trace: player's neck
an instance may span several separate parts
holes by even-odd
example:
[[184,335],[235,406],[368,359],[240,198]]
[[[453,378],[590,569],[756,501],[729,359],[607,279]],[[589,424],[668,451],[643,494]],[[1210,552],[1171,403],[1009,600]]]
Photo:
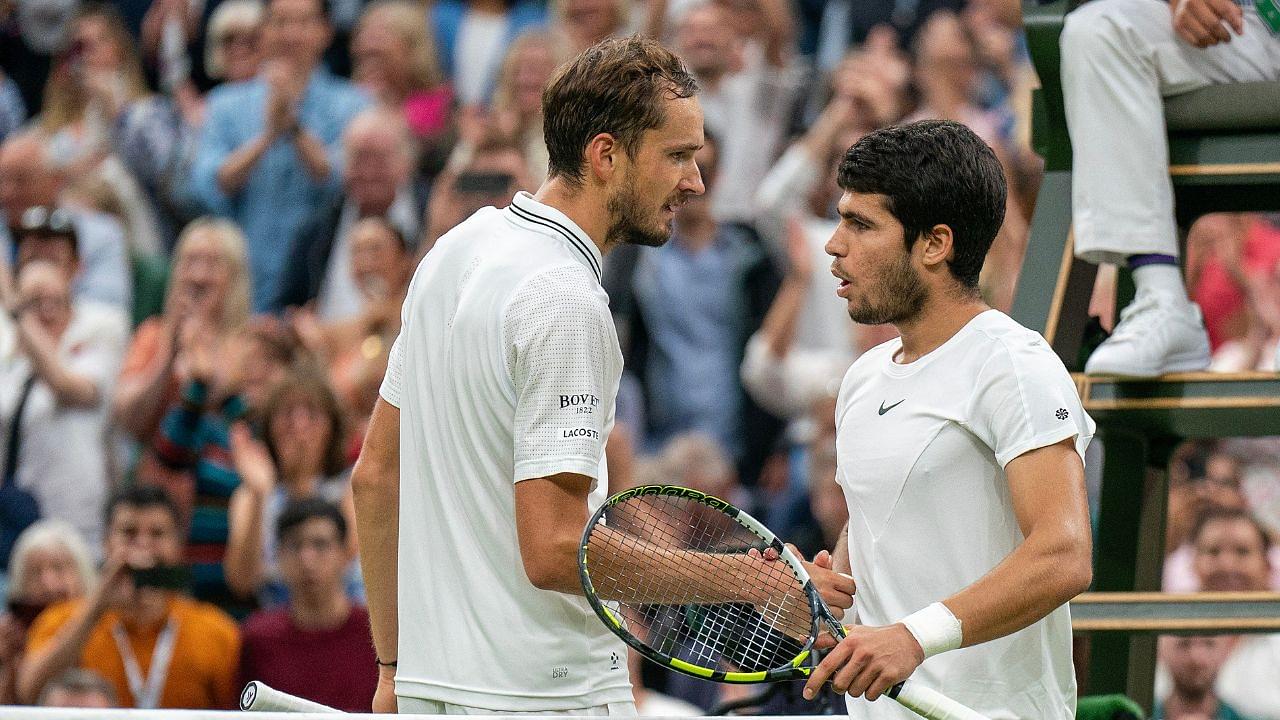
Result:
[[913,362],[933,351],[945,343],[968,324],[975,316],[991,308],[978,296],[957,296],[946,293],[934,292],[926,302],[924,308],[911,320],[895,324],[902,338],[902,349],[895,361],[902,364]]
[[300,593],[291,598],[289,609],[290,618],[295,626],[304,630],[329,630],[340,626],[347,621],[351,611],[351,603],[344,593],[339,590],[321,597],[308,597]]
[[572,187],[559,178],[547,179],[533,196],[536,200],[563,213],[587,235],[603,256],[609,249],[604,242],[609,229],[609,220],[606,208],[607,202],[587,187]]

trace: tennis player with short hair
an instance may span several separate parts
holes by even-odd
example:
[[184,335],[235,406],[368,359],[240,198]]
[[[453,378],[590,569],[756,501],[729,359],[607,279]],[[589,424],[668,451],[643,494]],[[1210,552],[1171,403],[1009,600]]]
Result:
[[[994,719],[1069,720],[1074,717],[1075,695],[1068,602],[1091,582],[1091,533],[1084,486],[1083,453],[1094,431],[1065,367],[1041,337],[983,303],[977,283],[984,258],[1002,222],[1006,204],[1005,176],[992,150],[968,128],[950,121],[923,121],[870,133],[848,151],[839,169],[841,222],[826,246],[842,297],[854,322],[895,325],[901,336],[867,351],[851,366],[843,382],[837,404],[837,477],[848,502],[850,520],[835,553],[837,569],[847,561],[857,582],[857,627],[817,667],[805,691],[808,696],[830,678],[836,690],[873,700],[909,676]],[[916,716],[895,703],[848,701],[851,719],[905,720]]]
[[600,278],[603,253],[621,243],[657,246],[668,241],[676,208],[704,189],[693,155],[704,142],[697,86],[678,58],[650,39],[606,39],[560,69],[544,92],[544,126],[550,161],[549,177],[534,196],[521,192],[504,211],[486,207],[442,237],[416,270],[403,308],[403,322],[353,479],[361,552],[375,642],[383,668],[374,710],[399,710],[436,714],[531,711],[602,715],[635,715],[624,647],[598,620],[581,594],[576,558],[586,520],[608,495],[604,448],[612,423],[623,360]]

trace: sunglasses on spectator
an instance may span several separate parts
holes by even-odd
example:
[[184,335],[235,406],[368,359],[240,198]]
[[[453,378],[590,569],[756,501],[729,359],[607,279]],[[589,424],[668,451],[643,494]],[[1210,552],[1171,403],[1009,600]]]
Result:
[[33,206],[23,212],[17,225],[11,228],[14,233],[65,236],[74,236],[75,232],[73,221],[69,212],[60,208],[51,208],[47,206]]

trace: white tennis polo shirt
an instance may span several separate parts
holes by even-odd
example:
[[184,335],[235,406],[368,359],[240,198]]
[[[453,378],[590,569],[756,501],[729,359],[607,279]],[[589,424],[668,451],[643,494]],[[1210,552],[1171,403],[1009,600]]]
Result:
[[[1096,426],[1084,411],[1069,373],[1042,338],[996,310],[981,313],[941,346],[910,364],[894,363],[902,341],[897,338],[867,351],[851,366],[842,384],[837,405],[837,477],[848,502],[850,567],[857,583],[857,621],[876,627],[891,624],[974,583],[1007,557],[1024,539],[1012,506],[1005,465],[1026,452],[1071,438],[1082,457]],[[994,720],[1073,720],[1076,707],[1069,608],[1064,605],[1025,629],[991,642],[939,654],[923,662],[912,679],[946,694]],[[848,711],[853,720],[919,720],[915,714],[889,700],[848,699]]]
[[[440,239],[415,271],[404,306],[402,330],[393,347],[380,395],[400,409],[401,463],[398,587],[400,635],[396,694],[500,711],[548,711],[584,708],[632,700],[624,645],[599,621],[584,598],[534,588],[524,572],[515,524],[514,483],[567,471],[596,478],[589,503],[593,512],[607,496],[604,444],[611,428],[623,359],[601,280],[601,254],[585,233],[560,212],[521,192],[507,209],[483,208]],[[579,531],[585,518],[564,518]]]

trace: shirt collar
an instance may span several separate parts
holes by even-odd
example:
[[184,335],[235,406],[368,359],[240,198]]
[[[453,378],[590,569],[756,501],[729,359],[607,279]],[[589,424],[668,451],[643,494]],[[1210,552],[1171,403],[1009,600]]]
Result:
[[512,220],[527,227],[539,229],[559,236],[566,241],[578,259],[591,271],[599,282],[602,278],[601,268],[602,258],[599,248],[579,226],[558,210],[537,200],[528,192],[520,191],[513,198],[506,211]]

